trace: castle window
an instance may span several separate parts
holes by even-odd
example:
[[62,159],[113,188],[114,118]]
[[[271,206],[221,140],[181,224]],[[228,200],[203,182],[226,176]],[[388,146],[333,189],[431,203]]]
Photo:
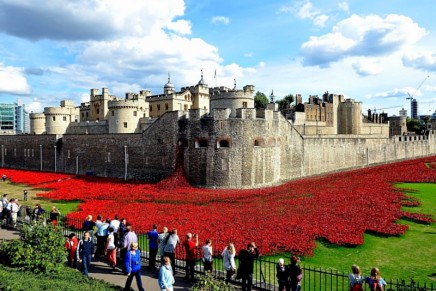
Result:
[[219,140],[217,144],[217,148],[228,148],[229,146],[229,141],[224,139],[223,140]]
[[160,111],[160,104],[158,104],[157,107],[157,111]]
[[133,116],[137,116],[137,111],[133,111]]
[[248,103],[246,102],[242,102],[242,106],[243,108],[247,108],[248,107]]
[[85,115],[84,117],[84,113],[82,113],[82,119],[84,119]]
[[96,109],[96,114],[99,114],[99,109]]
[[169,110],[169,106],[168,103],[165,103],[165,110]]
[[263,140],[261,139],[255,139],[254,143],[254,147],[259,147],[263,146]]
[[87,111],[86,113],[86,117],[87,119],[89,115]]
[[184,107],[184,111],[187,111],[188,109],[188,105],[185,104]]
[[111,112],[111,116],[114,116],[114,111],[112,110]]
[[125,122],[123,124],[125,129],[126,127],[127,129],[127,122]]
[[63,121],[67,121],[67,120],[66,116],[63,116]]
[[208,141],[205,139],[198,139],[200,140],[196,140],[195,144],[195,148],[207,148],[208,146]]
[[152,105],[149,106],[149,111],[152,112]]
[[53,116],[52,119],[54,122],[56,120],[55,116]]

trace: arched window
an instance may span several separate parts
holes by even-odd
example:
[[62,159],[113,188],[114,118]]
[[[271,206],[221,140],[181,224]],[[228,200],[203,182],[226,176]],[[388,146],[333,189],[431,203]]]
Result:
[[264,141],[260,138],[258,138],[254,140],[254,147],[260,147],[264,146]]
[[165,110],[169,110],[169,104],[167,103],[165,103]]

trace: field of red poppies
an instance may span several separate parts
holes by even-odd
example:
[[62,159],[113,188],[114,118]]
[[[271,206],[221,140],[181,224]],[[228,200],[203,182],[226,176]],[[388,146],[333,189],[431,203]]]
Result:
[[99,214],[111,218],[116,214],[129,220],[139,234],[148,231],[152,224],[158,224],[159,228],[166,226],[170,229],[177,228],[180,235],[187,232],[198,233],[202,244],[206,238],[212,239],[215,249],[220,250],[230,241],[234,242],[237,248],[241,248],[251,241],[255,241],[265,255],[286,251],[311,256],[315,247],[315,240],[320,238],[339,245],[357,245],[363,243],[363,234],[368,231],[388,235],[401,235],[407,230],[407,226],[395,223],[402,217],[425,223],[434,223],[432,215],[406,213],[400,209],[402,205],[415,206],[419,205],[419,201],[407,197],[392,185],[397,182],[436,182],[436,156],[350,171],[293,181],[277,187],[247,190],[216,190],[191,187],[186,181],[181,170],[176,171],[174,175],[156,184],[147,184],[135,182],[127,183],[118,180],[41,172],[36,172],[6,169],[1,169],[13,182],[27,184],[35,188],[50,189],[49,193],[38,194],[52,200],[78,200],[82,201],[77,212],[71,213],[67,217],[83,219],[89,214],[95,217]]

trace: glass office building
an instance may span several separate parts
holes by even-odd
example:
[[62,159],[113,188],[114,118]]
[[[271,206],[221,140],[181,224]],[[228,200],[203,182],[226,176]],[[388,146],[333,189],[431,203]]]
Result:
[[0,103],[0,134],[3,135],[13,134],[28,133],[30,129],[29,115],[25,109],[25,105],[19,105],[16,103],[7,104],[5,103]]

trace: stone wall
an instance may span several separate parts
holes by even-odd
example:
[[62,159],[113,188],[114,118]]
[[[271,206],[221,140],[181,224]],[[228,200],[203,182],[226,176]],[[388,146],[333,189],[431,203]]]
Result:
[[270,111],[257,111],[253,109],[236,109],[236,117],[231,117],[230,109],[217,109],[206,115],[204,110],[197,109],[187,112],[179,111],[168,112],[147,127],[142,134],[82,134],[60,135],[28,135],[0,136],[2,167],[94,175],[109,177],[157,181],[173,173],[177,163],[183,164],[188,180],[194,185],[205,187],[228,188],[252,188],[276,185],[292,179],[349,169],[432,155],[436,155],[436,136],[433,131],[427,136],[397,136],[390,138],[377,137],[368,135],[338,135],[304,136],[278,112]]

